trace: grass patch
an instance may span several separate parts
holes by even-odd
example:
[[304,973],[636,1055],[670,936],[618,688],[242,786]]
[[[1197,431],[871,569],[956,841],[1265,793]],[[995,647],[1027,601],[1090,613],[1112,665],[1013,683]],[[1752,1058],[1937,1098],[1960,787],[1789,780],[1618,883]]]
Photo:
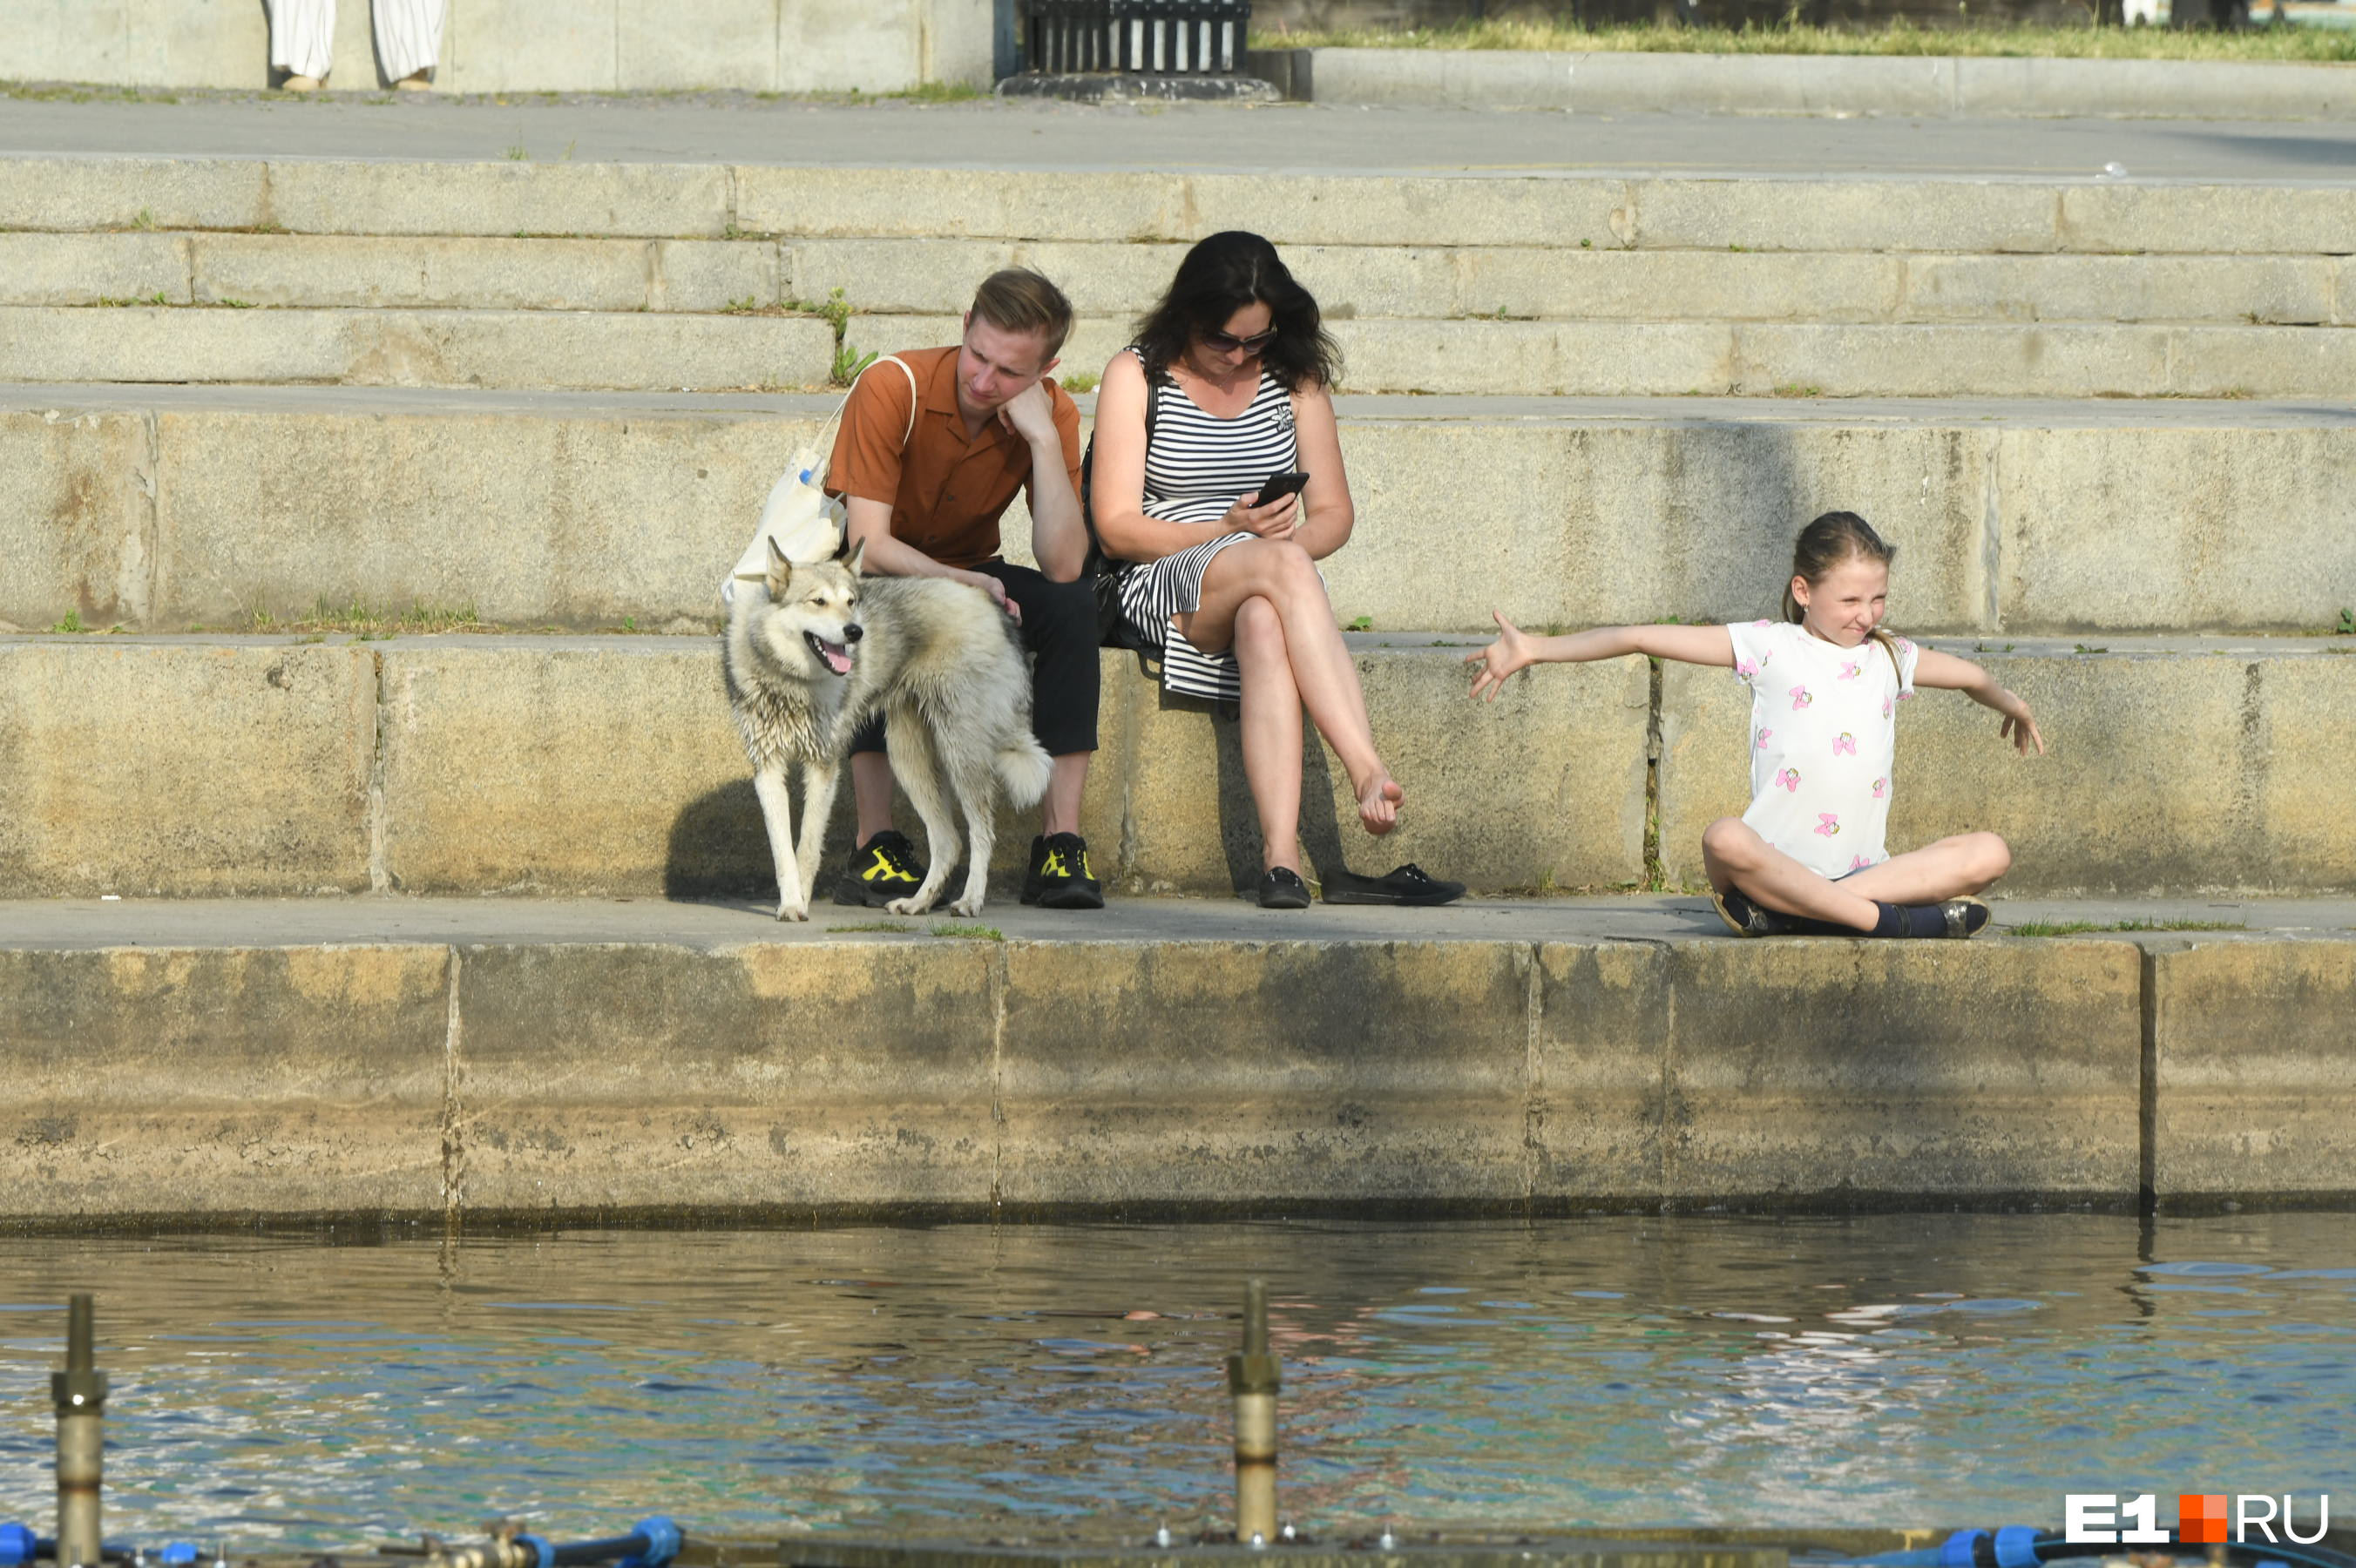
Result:
[[835,337],[835,349],[830,367],[830,384],[838,387],[850,387],[863,370],[880,357],[875,351],[861,352],[847,340],[847,327],[853,313],[843,286],[832,287],[824,301],[785,300],[781,305],[785,313],[817,316],[829,324]]
[[930,926],[930,934],[937,937],[984,940],[997,942],[1004,942],[1003,933],[994,927],[971,923],[942,923]]
[[282,620],[267,610],[254,610],[241,622],[221,629],[239,633],[310,635],[348,635],[365,640],[400,635],[441,633],[490,633],[502,629],[480,621],[473,606],[447,608],[416,605],[401,612],[359,601],[337,606],[323,597],[308,613]]
[[9,81],[0,83],[0,96],[27,101],[113,102],[176,104],[181,101],[176,92],[124,87],[104,87],[87,84]]
[[828,933],[882,933],[898,934],[916,934],[916,928],[904,923],[890,922],[875,921],[857,923],[830,925],[824,928]]
[[120,308],[135,306],[166,305],[171,304],[165,292],[159,291],[151,296],[122,297],[101,295],[97,297],[96,304],[100,308]]
[[1347,632],[1362,633],[1373,630],[1373,622],[1370,615],[1362,614],[1346,623],[1342,629]]
[[2031,922],[2003,928],[2003,934],[2028,937],[2053,937],[2095,933],[2246,931],[2246,922],[2192,920],[2134,920],[2114,923],[2084,921],[2057,922]]
[[1097,374],[1088,372],[1077,372],[1059,379],[1059,384],[1067,392],[1076,394],[1092,392],[1098,389],[1100,379]]
[[2356,29],[2300,26],[2260,27],[2241,32],[2080,26],[1922,28],[1901,19],[1882,29],[1851,30],[1800,26],[1733,28],[1643,25],[1610,26],[1589,30],[1562,21],[1469,21],[1436,27],[1316,29],[1253,28],[1250,47],[1257,48],[1333,47],[1710,54],[1928,56],[2158,59],[2213,61],[2356,62]]
[[2356,609],[2341,608],[2336,623],[2324,627],[2302,630],[2297,635],[2305,636],[2356,636]]
[[971,101],[990,96],[983,89],[964,83],[927,82],[898,92],[877,95],[884,98],[916,103],[942,103]]

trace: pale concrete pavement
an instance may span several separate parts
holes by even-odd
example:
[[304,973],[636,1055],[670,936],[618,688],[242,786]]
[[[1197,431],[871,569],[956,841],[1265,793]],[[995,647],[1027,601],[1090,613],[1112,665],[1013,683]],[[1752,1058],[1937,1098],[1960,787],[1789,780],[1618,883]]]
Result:
[[[819,903],[806,924],[776,922],[772,906],[756,900],[407,898],[0,900],[0,950],[59,951],[108,947],[243,948],[420,943],[465,946],[649,943],[708,951],[749,943],[862,944],[899,930],[916,944],[934,943],[933,927],[995,930],[1009,940],[1067,943],[1301,942],[1651,942],[1729,933],[1704,898],[1673,894],[1537,899],[1470,899],[1434,910],[1315,906],[1304,912],[1263,912],[1243,899],[1113,897],[1100,912],[1048,912],[1009,901],[992,902],[977,923],[939,914],[914,917]],[[1992,894],[1996,935],[2029,923],[2242,923],[2250,937],[2337,937],[2356,930],[2356,898],[2289,899],[2009,900]],[[2192,933],[2124,933],[2122,940],[2179,940]],[[2205,941],[2239,933],[2197,933]]]
[[372,102],[367,94],[301,102],[264,95],[213,94],[166,103],[0,97],[0,155],[156,154],[177,156],[499,161],[519,146],[534,161],[725,163],[889,167],[1463,174],[1651,171],[2093,176],[2115,161],[2136,178],[2340,182],[2356,179],[2356,124],[2076,120],[1770,119],[1674,113],[1610,115],[1315,105],[1100,107],[1040,102],[822,104],[735,94]]

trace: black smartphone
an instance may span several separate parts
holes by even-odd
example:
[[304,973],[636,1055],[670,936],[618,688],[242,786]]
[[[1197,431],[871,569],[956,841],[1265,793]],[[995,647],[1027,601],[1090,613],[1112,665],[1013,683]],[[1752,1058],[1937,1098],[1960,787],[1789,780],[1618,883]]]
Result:
[[1257,506],[1265,507],[1286,496],[1297,496],[1305,488],[1310,477],[1306,473],[1291,472],[1280,472],[1269,476],[1258,492]]

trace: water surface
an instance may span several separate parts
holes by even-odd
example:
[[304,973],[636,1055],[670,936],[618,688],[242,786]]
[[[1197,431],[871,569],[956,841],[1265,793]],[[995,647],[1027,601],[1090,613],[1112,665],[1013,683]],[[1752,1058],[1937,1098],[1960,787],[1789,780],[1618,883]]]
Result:
[[710,1536],[764,1536],[783,1528],[1123,1533],[1225,1518],[1224,1371],[1245,1277],[1267,1276],[1283,1372],[1284,1511],[1310,1525],[1954,1524],[2058,1521],[2062,1491],[2356,1491],[2344,1422],[2356,1403],[2356,1215],[2279,1214],[2163,1221],[2069,1213],[1815,1218],[1660,1217],[1387,1225],[1333,1222],[566,1233],[334,1245],[314,1237],[0,1238],[0,1380],[15,1418],[0,1426],[0,1515],[48,1526],[54,1502],[47,1375],[59,1362],[67,1291],[98,1291],[102,1367],[110,1372],[109,1534],[325,1548],[514,1515],[554,1534],[597,1533],[659,1510]]

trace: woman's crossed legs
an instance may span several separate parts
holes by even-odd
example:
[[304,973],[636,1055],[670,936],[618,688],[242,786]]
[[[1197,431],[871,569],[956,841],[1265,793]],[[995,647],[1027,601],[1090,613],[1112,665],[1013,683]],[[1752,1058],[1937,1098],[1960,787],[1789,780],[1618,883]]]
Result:
[[1311,557],[1288,541],[1251,540],[1221,549],[1205,569],[1197,609],[1173,617],[1179,631],[1197,647],[1212,654],[1234,647],[1242,685],[1241,721],[1244,763],[1263,833],[1263,868],[1300,869],[1299,832],[1302,708],[1347,770],[1365,831],[1377,837],[1393,829],[1403,795],[1375,749],[1361,683]]
[[1774,848],[1740,818],[1725,816],[1704,831],[1702,846],[1707,874],[1719,891],[1737,890],[1763,908],[1869,932],[1877,926],[1877,903],[1927,904],[1980,891],[2006,874],[2012,859],[2004,838],[1990,831],[1954,836],[1890,859],[1834,882]]

